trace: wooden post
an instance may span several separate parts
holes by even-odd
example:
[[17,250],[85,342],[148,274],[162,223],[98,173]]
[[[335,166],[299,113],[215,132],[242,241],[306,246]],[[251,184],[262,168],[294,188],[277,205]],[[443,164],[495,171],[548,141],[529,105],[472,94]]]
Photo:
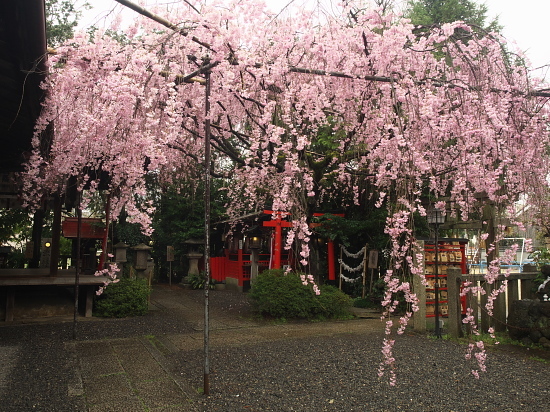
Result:
[[252,248],[251,251],[251,266],[250,281],[250,285],[251,287],[254,283],[258,275],[258,267],[259,253],[259,249],[257,248]]
[[519,280],[514,278],[508,281],[508,287],[507,285],[508,291],[508,300],[510,306],[512,301],[519,300]]
[[363,270],[362,289],[362,298],[364,299],[366,295],[366,276],[368,265],[368,260],[367,256],[368,250],[368,244],[366,244],[364,249],[363,264]]
[[81,247],[82,231],[82,214],[81,205],[82,193],[78,191],[78,198],[76,207],[77,221],[77,242],[76,265],[75,275],[74,292],[74,307],[73,320],[72,337],[75,341],[77,337],[77,329],[78,313],[79,301],[80,273],[82,269]]
[[342,252],[342,245],[340,245],[340,256],[339,273],[339,289],[342,290],[342,259],[343,257]]
[[29,262],[29,268],[39,268],[41,249],[42,228],[44,223],[45,209],[44,211],[45,206],[43,204],[34,214],[32,231],[33,255]]
[[331,280],[335,280],[335,264],[334,247],[334,243],[330,238],[327,242],[327,255],[328,275],[328,279]]
[[[486,247],[487,265],[487,272],[492,262],[498,257],[498,246],[496,242],[495,225],[496,212],[493,204],[486,203],[483,209],[483,220],[487,221],[486,229],[487,231]],[[495,287],[495,285],[490,285],[485,283],[484,285],[485,295],[481,295],[481,322],[480,327],[482,332],[485,333],[488,331],[489,327],[494,326],[492,321],[488,315],[486,306],[487,302],[487,298]],[[494,249],[490,250],[491,246]]]
[[[374,271],[377,270],[378,262],[378,251],[376,250],[372,250],[368,252],[368,267],[370,270],[370,278],[369,289],[369,293],[372,294],[373,286]],[[368,248],[368,244],[366,244],[366,248]]]
[[242,287],[244,286],[244,261],[243,257],[244,239],[240,239],[238,242],[237,260],[238,268],[238,285],[241,291],[242,291]]
[[462,327],[460,293],[460,287],[462,279],[461,269],[458,267],[447,267],[447,283],[448,303],[449,313],[448,311],[449,332],[452,338],[458,338],[463,336]]

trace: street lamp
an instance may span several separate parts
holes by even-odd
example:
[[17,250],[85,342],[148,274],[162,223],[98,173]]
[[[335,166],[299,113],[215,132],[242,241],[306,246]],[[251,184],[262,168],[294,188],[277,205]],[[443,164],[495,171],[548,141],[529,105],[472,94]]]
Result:
[[439,262],[439,240],[438,236],[439,230],[439,225],[445,223],[445,216],[444,211],[437,208],[432,208],[427,215],[428,224],[434,225],[435,229],[435,265],[434,272],[435,276],[434,280],[435,298],[435,305],[434,309],[435,313],[435,334],[436,338],[441,338],[441,333],[439,319],[439,280],[438,276]]

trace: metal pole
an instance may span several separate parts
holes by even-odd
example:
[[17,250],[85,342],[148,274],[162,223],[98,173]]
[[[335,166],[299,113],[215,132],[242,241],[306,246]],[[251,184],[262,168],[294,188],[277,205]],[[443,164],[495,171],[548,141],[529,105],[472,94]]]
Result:
[[204,395],[209,395],[210,384],[209,381],[210,368],[209,361],[209,299],[210,277],[210,239],[209,235],[210,231],[210,187],[211,183],[210,168],[211,157],[210,150],[210,103],[209,99],[210,95],[210,71],[206,71],[205,76],[205,132],[204,179],[205,232],[205,273],[206,279],[204,285],[204,295],[205,299],[204,312],[204,380],[203,391]]
[[435,225],[435,309],[434,307],[435,313],[435,334],[436,338],[441,338],[441,333],[439,321],[439,283],[438,272],[439,254],[438,235],[439,225],[437,222]]

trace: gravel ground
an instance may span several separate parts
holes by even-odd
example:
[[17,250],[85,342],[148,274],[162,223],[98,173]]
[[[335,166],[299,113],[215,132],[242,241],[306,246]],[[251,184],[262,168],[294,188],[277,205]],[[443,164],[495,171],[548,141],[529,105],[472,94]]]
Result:
[[[382,333],[370,333],[365,335],[349,334],[333,337],[320,337],[297,339],[215,349],[210,351],[210,397],[198,397],[199,411],[417,411],[422,412],[511,411],[540,411],[549,409],[550,395],[550,351],[531,349],[508,345],[493,348],[489,352],[486,372],[476,380],[470,371],[477,365],[464,359],[466,346],[452,341],[438,340],[411,333],[398,337],[395,347],[397,386],[389,387],[387,375],[380,379],[376,373],[381,359]],[[183,351],[170,355],[174,373],[184,376],[190,385],[199,391],[203,386],[204,351]],[[243,317],[254,316],[242,294],[225,294],[222,299],[211,298],[212,311],[222,310],[226,313]],[[203,295],[196,294],[199,303]]]
[[[491,353],[487,362],[488,372],[477,381],[470,373],[472,365],[464,360],[464,346],[448,341],[436,341],[420,336],[408,335],[399,338],[395,351],[397,362],[397,386],[389,387],[385,378],[379,379],[377,375],[382,334],[342,335],[336,338],[312,338],[219,349],[211,352],[211,384],[210,397],[199,401],[203,411],[414,411],[538,411],[547,410],[550,397],[550,371],[547,363],[503,353]],[[173,361],[177,370],[183,371],[191,386],[201,389],[202,352],[196,352],[175,354]]]
[[[395,347],[397,387],[388,387],[387,379],[376,376],[381,356],[382,333],[344,334],[331,337],[318,336],[212,348],[210,352],[211,388],[209,398],[198,395],[188,410],[199,411],[497,411],[547,411],[550,397],[550,352],[504,346],[498,351],[491,351],[487,363],[488,372],[477,381],[471,374],[472,364],[464,360],[465,346],[450,341],[429,339],[422,335],[407,334],[398,338]],[[71,396],[70,385],[75,379],[74,354],[66,350],[66,343],[72,340],[72,322],[47,322],[0,326],[0,411],[86,411],[80,396]],[[111,320],[82,320],[78,322],[78,341],[150,335],[160,336],[177,334],[196,333],[197,318],[202,316],[203,292],[198,291],[177,290],[168,301],[162,296],[156,301],[157,309],[143,317]],[[178,350],[165,354],[173,372],[197,390],[203,386],[203,350]],[[250,320],[252,314],[245,295],[226,291],[211,291],[209,300],[212,316]],[[187,307],[179,307],[173,303],[184,299]],[[257,321],[257,328],[266,323]]]

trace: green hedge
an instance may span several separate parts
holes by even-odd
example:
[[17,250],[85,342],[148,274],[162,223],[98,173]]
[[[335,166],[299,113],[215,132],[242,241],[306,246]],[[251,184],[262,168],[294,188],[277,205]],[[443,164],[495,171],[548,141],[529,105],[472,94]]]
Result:
[[104,289],[103,293],[96,298],[94,304],[94,315],[100,317],[114,317],[116,318],[145,315],[148,311],[148,297],[150,293],[150,288],[144,279],[138,279],[122,278],[119,282],[110,284]]
[[321,295],[316,295],[312,289],[312,285],[303,285],[299,273],[292,272],[285,275],[282,270],[269,270],[260,274],[256,279],[249,293],[249,298],[254,309],[262,315],[277,318],[284,318],[315,319],[348,317],[352,302],[351,298],[333,286],[325,285],[320,286]]

